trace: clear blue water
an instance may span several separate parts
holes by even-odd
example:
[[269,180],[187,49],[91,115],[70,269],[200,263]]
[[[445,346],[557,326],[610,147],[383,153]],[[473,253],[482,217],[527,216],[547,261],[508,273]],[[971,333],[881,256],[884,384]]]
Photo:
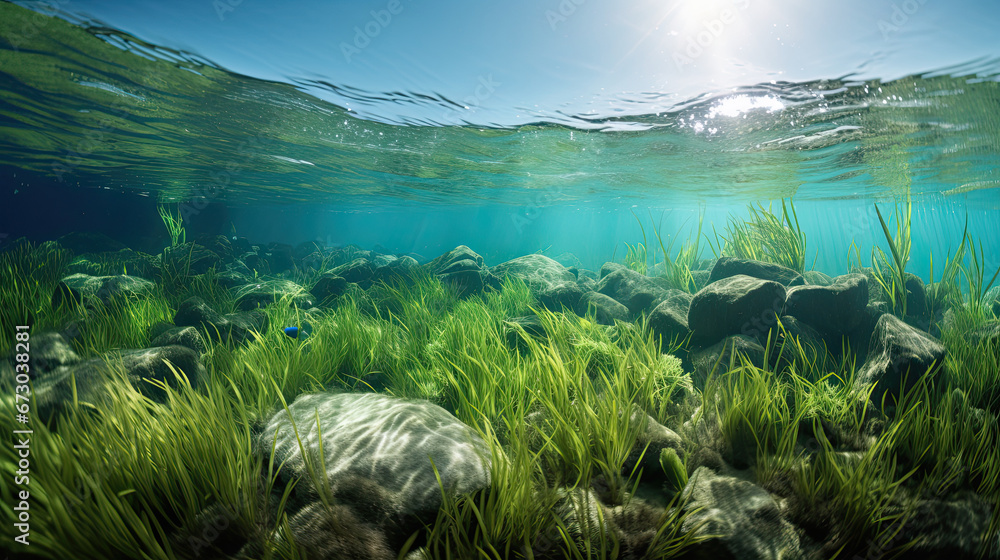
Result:
[[843,273],[852,240],[867,254],[883,239],[873,204],[888,212],[907,191],[913,199],[912,272],[928,278],[930,253],[938,262],[960,242],[964,219],[985,250],[988,270],[1000,265],[1000,42],[995,35],[1000,9],[988,2],[845,3],[824,8],[757,1],[612,5],[593,1],[566,4],[443,3],[428,5],[402,0],[392,21],[382,19],[388,2],[256,4],[251,0],[171,4],[86,1],[4,4],[0,31],[0,163],[3,185],[0,231],[10,237],[54,238],[69,231],[101,230],[128,243],[164,235],[153,203],[180,203],[205,232],[245,235],[257,243],[316,241],[418,253],[429,259],[459,244],[469,245],[493,264],[524,254],[573,252],[590,268],[625,254],[624,243],[641,241],[637,219],[685,239],[703,215],[705,231],[723,230],[727,217],[753,203],[793,199],[817,269]]

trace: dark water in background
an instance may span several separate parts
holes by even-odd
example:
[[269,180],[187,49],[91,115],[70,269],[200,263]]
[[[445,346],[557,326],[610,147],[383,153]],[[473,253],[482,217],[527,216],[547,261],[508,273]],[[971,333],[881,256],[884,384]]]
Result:
[[144,250],[166,241],[155,203],[182,203],[194,232],[247,235],[253,242],[320,240],[331,245],[352,243],[433,257],[461,243],[471,246],[491,264],[541,250],[552,256],[570,250],[592,267],[625,253],[623,242],[642,241],[634,215],[684,239],[703,214],[705,231],[722,230],[729,212],[743,213],[747,202],[793,198],[818,270],[843,272],[852,238],[866,255],[883,236],[872,203],[890,213],[893,199],[910,191],[913,202],[912,271],[927,277],[927,255],[933,251],[936,267],[959,242],[966,215],[972,235],[983,242],[989,270],[1000,264],[1000,61],[988,58],[891,81],[832,79],[805,83],[767,83],[699,96],[655,113],[498,127],[462,125],[451,100],[398,92],[367,92],[316,82],[308,86],[337,88],[358,101],[439,104],[440,122],[391,123],[365,119],[289,84],[264,81],[227,72],[191,55],[148,44],[112,29],[87,27],[39,15],[9,3],[0,5],[0,236],[51,239],[70,231],[98,230]]

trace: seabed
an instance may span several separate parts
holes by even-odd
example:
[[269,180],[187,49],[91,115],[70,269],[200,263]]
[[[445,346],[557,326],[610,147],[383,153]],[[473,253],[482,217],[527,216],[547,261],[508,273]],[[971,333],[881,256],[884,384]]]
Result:
[[465,245],[432,260],[317,244],[252,246],[245,238],[207,237],[187,241],[179,213],[160,212],[171,241],[160,255],[102,250],[92,235],[36,244],[16,240],[0,255],[3,395],[0,423],[21,445],[0,447],[4,539],[26,538],[37,558],[314,558],[997,558],[1000,529],[1000,298],[978,241],[965,234],[956,253],[939,257],[938,277],[920,278],[905,271],[910,249],[908,200],[879,216],[888,251],[853,249],[851,267],[837,277],[808,269],[806,240],[790,203],[778,212],[755,206],[712,238],[700,232],[676,246],[653,229],[651,239],[628,244],[624,259],[588,271],[571,255],[530,255],[490,264]]

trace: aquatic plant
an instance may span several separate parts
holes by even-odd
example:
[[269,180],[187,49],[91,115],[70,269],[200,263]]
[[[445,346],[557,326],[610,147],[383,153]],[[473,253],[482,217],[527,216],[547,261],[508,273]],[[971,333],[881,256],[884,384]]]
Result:
[[0,354],[6,355],[12,348],[16,325],[33,325],[40,328],[56,326],[62,322],[63,318],[74,311],[75,302],[63,301],[60,308],[53,308],[52,295],[72,257],[70,251],[63,249],[53,242],[47,242],[37,246],[23,240],[13,241],[11,247],[0,253],[0,337]]
[[645,275],[648,268],[647,239],[644,227],[640,219],[633,214],[642,232],[643,242],[632,245],[626,242],[627,252],[625,258],[625,263],[628,268],[641,274]]
[[175,247],[186,242],[186,232],[183,226],[183,215],[179,207],[176,215],[172,212],[164,205],[160,205],[157,209],[163,223],[167,230],[171,240],[171,247]]
[[654,225],[653,230],[664,259],[665,267],[665,275],[671,286],[689,293],[695,293],[698,288],[691,270],[697,265],[701,251],[700,242],[702,235],[703,213],[698,216],[698,227],[697,232],[693,237],[689,237],[681,246],[677,254],[673,254],[673,247],[679,237],[679,233],[673,236],[669,244],[665,246],[660,232]]
[[908,292],[906,285],[905,269],[908,262],[911,244],[910,229],[911,203],[908,192],[906,198],[905,209],[897,205],[894,213],[896,225],[896,233],[894,237],[876,204],[875,209],[881,225],[883,233],[891,251],[892,259],[888,258],[879,246],[873,247],[871,259],[873,274],[883,293],[888,299],[893,313],[902,318],[907,316],[907,308]]
[[770,206],[766,210],[762,204],[748,206],[749,218],[745,220],[731,218],[727,226],[726,235],[722,237],[724,244],[719,254],[723,256],[730,256],[778,264],[800,272],[805,271],[806,247],[806,237],[800,228],[797,216],[791,199],[786,203],[782,198],[782,208],[780,217],[773,213]]

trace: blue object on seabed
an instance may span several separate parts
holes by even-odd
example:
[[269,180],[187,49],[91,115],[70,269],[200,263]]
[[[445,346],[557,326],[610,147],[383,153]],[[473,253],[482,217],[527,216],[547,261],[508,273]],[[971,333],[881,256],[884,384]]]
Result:
[[297,339],[299,335],[299,328],[294,326],[289,327],[285,327],[283,330],[286,335],[293,339]]

